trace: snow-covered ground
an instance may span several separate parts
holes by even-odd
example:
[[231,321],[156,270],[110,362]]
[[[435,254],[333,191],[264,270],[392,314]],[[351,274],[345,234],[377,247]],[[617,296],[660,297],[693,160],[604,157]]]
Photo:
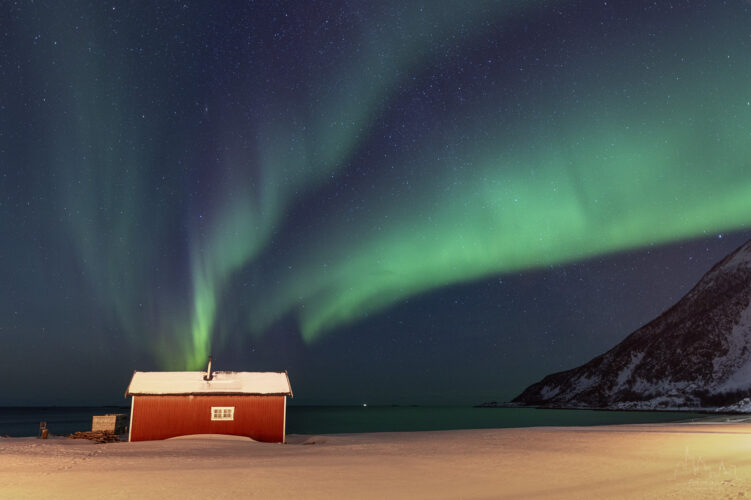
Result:
[[716,410],[721,413],[724,412],[731,413],[738,412],[747,413],[751,413],[751,398],[744,398],[736,403],[728,406],[722,407]]
[[59,438],[44,441],[31,438],[0,438],[0,498],[162,498],[303,498],[681,498],[741,498],[751,496],[751,424],[709,423],[613,426],[601,427],[507,429],[313,436],[289,436],[289,445],[270,444],[234,439],[216,439],[210,436],[164,441],[102,444]]

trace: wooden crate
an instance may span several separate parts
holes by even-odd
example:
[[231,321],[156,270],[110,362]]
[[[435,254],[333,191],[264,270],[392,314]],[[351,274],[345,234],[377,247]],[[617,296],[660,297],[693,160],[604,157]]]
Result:
[[108,414],[101,416],[93,416],[92,421],[92,431],[106,431],[113,432],[116,434],[122,434],[126,432],[127,426],[127,418],[125,414]]

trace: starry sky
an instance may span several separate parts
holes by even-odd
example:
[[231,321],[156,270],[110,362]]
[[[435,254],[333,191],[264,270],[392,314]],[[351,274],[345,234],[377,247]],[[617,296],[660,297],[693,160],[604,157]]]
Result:
[[0,51],[0,342],[6,377],[0,378],[0,405],[120,403],[132,370],[201,370],[212,353],[216,370],[289,370],[297,404],[461,404],[508,400],[550,372],[574,367],[605,351],[678,300],[718,260],[751,237],[751,3],[742,1],[588,1],[520,0],[172,2],[28,1],[3,4]]

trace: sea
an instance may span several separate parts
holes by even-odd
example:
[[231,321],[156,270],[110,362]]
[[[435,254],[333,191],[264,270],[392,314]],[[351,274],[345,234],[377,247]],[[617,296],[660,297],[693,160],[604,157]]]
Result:
[[[585,426],[677,422],[693,422],[710,419],[716,420],[722,416],[688,412],[569,410],[493,407],[487,408],[463,406],[293,406],[287,407],[287,434],[322,434],[414,431],[552,426]],[[40,422],[44,422],[52,435],[66,435],[78,431],[91,430],[92,416],[116,413],[130,414],[130,407],[108,406],[93,407],[0,407],[0,436],[21,437],[39,435]]]

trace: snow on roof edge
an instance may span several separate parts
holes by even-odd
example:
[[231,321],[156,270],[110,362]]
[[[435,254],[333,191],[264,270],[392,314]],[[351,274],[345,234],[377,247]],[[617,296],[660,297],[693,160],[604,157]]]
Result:
[[206,371],[162,372],[150,372],[134,371],[131,380],[125,393],[125,397],[141,395],[281,395],[293,397],[293,394],[287,371],[279,372],[254,372],[212,371],[212,380],[208,381],[204,379]]

